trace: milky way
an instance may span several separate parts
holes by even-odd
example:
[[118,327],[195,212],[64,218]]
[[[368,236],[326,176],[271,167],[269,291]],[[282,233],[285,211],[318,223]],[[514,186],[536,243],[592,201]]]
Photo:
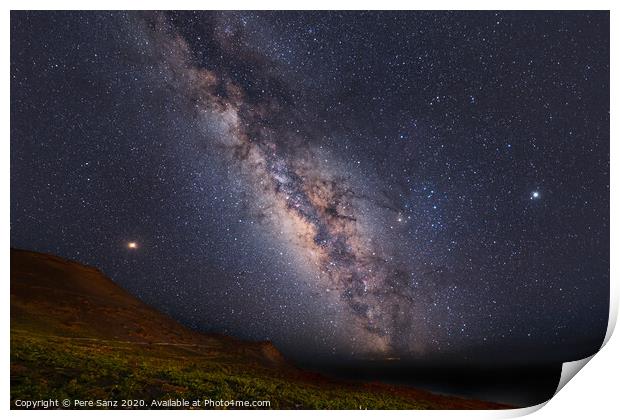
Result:
[[383,354],[420,351],[426,339],[411,316],[421,298],[415,294],[404,267],[397,267],[371,243],[372,233],[365,230],[358,221],[363,216],[356,209],[356,202],[369,199],[359,196],[345,177],[337,177],[331,169],[320,164],[321,158],[303,137],[292,131],[265,126],[262,122],[286,111],[272,98],[268,101],[249,101],[244,90],[226,75],[195,65],[187,42],[169,26],[156,17],[151,35],[157,50],[169,52],[158,64],[171,76],[170,83],[186,97],[205,138],[208,149],[222,146],[230,150],[229,164],[240,165],[248,173],[243,182],[252,184],[255,196],[249,201],[263,203],[256,209],[267,217],[268,227],[287,226],[286,238],[318,274],[315,279],[332,304],[347,312],[347,328],[354,330],[354,349],[359,352]]
[[11,88],[11,246],[53,253],[96,266],[134,294],[193,328],[257,340],[270,339],[292,359],[402,358],[471,361],[577,358],[596,348],[604,334],[608,309],[609,137],[608,13],[254,12],[12,13]]

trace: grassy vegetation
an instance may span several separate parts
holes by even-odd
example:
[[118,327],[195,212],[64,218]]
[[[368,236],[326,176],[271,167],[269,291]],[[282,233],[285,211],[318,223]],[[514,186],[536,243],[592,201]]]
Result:
[[270,400],[271,408],[338,409],[372,408],[377,409],[418,409],[433,408],[437,405],[429,401],[414,401],[384,392],[364,388],[357,385],[293,378],[283,373],[256,365],[239,364],[237,360],[189,346],[146,345],[120,342],[79,340],[55,337],[38,337],[13,332],[11,339],[11,399],[75,399],[94,400],[145,399],[149,405],[152,400],[164,400],[169,398],[227,400]]
[[11,249],[11,399],[15,408],[15,400],[144,400],[149,408],[152,401],[163,401],[170,399],[228,401],[270,401],[270,408],[337,409],[429,409],[471,408],[484,409],[507,408],[501,405],[431,394],[423,391],[381,384],[364,384],[332,380],[300,370],[289,364],[272,344],[242,341],[229,337],[192,331],[133,297],[96,269],[49,255]]

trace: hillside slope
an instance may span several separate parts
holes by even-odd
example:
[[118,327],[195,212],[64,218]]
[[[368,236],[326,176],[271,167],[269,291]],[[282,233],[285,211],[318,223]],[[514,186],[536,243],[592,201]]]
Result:
[[143,406],[137,408],[150,408],[167,399],[269,401],[271,408],[398,408],[422,409],[443,408],[507,408],[501,405],[434,395],[427,392],[379,384],[363,384],[329,380],[318,375],[298,370],[285,360],[271,343],[247,342],[224,336],[201,334],[190,330],[131,296],[96,269],[50,255],[11,249],[11,400],[65,399],[100,400],[138,399]]

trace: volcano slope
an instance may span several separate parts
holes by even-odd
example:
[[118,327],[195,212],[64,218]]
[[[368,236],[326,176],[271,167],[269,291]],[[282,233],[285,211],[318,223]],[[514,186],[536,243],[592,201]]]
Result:
[[[341,409],[491,409],[510,408],[504,405],[437,395],[406,387],[375,383],[364,383],[336,380],[298,369],[286,360],[270,342],[248,342],[221,335],[199,333],[189,329],[132,296],[96,269],[51,255],[11,249],[11,399],[13,408],[18,408],[17,400],[71,400],[70,408],[76,408],[74,401],[117,401],[116,405],[101,403],[91,408],[170,408],[169,400],[201,401],[201,408]],[[227,405],[221,401],[248,401],[244,407],[237,403]],[[210,400],[212,405],[205,406],[204,400]]]

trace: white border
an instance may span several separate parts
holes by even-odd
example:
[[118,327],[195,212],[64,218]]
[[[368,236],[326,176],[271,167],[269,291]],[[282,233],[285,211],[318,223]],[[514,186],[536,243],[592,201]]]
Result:
[[[9,284],[9,249],[10,245],[9,220],[10,201],[9,196],[10,174],[9,144],[10,78],[10,17],[9,8],[17,10],[40,9],[84,9],[88,10],[193,9],[231,10],[238,9],[271,10],[347,9],[366,10],[390,9],[403,10],[499,10],[611,10],[611,46],[617,45],[617,36],[614,3],[610,1],[554,1],[528,0],[499,2],[486,0],[414,2],[398,0],[367,1],[318,0],[293,3],[281,0],[228,0],[224,2],[215,2],[180,0],[169,2],[158,0],[136,0],[131,2],[115,0],[86,2],[63,0],[54,2],[24,0],[5,2],[7,8],[2,18],[3,35],[2,52],[5,60],[2,69],[3,81],[3,140],[0,147],[4,168],[0,182],[0,193],[4,201],[1,211],[4,222],[1,226],[5,252],[0,255],[5,296],[2,330],[5,340],[2,344],[2,353],[4,361],[1,390],[5,409],[9,408],[9,346],[10,293]],[[387,412],[369,411],[351,411],[296,412],[294,416],[303,419],[313,418],[317,415],[330,418],[352,417],[363,418],[386,416],[393,418],[432,417],[473,418],[503,418],[524,415],[544,406],[532,416],[537,419],[556,418],[580,419],[586,416],[593,418],[609,418],[610,414],[617,411],[617,382],[619,346],[617,339],[608,342],[616,322],[618,306],[617,263],[619,255],[616,240],[618,232],[617,224],[611,223],[611,296],[610,321],[603,351],[592,359],[578,380],[572,381],[548,403],[534,408],[516,410],[487,412],[473,411],[391,411]],[[250,416],[254,418],[288,417],[292,414],[286,411],[260,412],[225,412],[179,411],[173,416],[207,416],[215,418],[236,418]],[[150,418],[168,418],[172,413],[155,411],[133,412],[116,411],[110,415],[123,417],[146,416]],[[619,96],[615,81],[617,59],[612,47],[611,56],[612,89],[611,94],[611,108]],[[83,418],[86,413],[79,411],[45,412],[44,416],[52,418]],[[12,410],[10,416],[30,418],[44,412],[26,412]],[[106,412],[89,412],[89,417],[104,418],[111,414]],[[618,208],[615,194],[611,193],[611,215]],[[617,120],[611,119],[611,133],[617,133]],[[616,185],[617,173],[611,170],[611,184]],[[611,146],[611,156],[616,156],[614,142]]]

